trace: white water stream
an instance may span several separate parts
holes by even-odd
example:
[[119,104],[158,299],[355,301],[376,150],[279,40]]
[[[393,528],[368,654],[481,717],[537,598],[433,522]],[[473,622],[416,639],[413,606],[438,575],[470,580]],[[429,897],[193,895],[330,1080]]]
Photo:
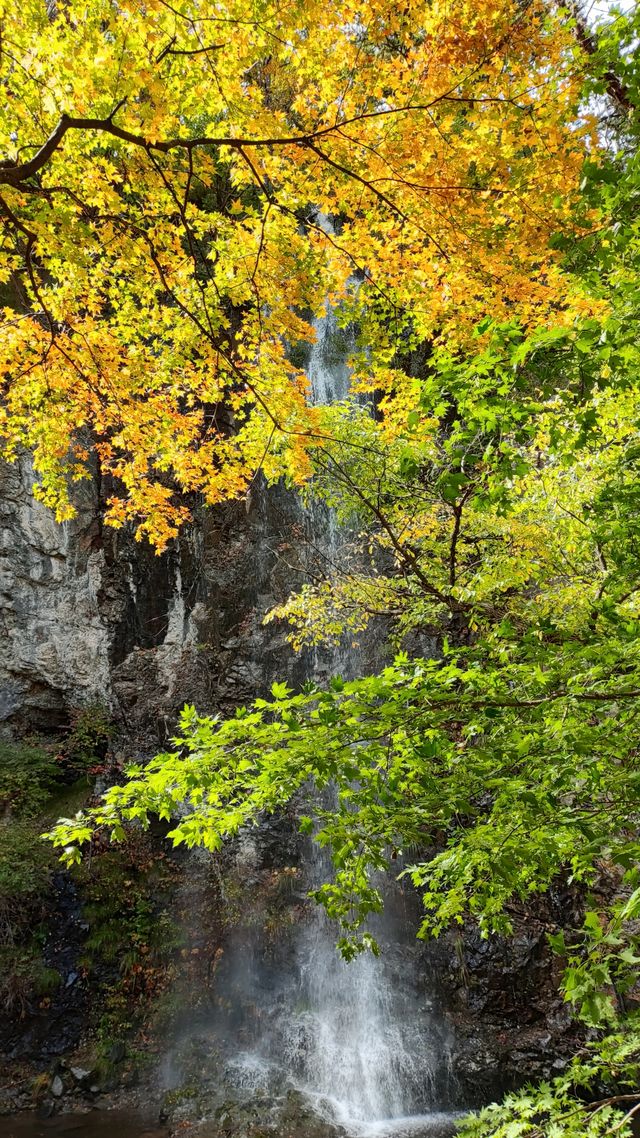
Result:
[[[368,952],[347,964],[336,950],[336,928],[318,907],[299,927],[292,969],[268,1018],[270,1026],[255,1050],[247,1052],[239,1064],[248,1076],[262,1062],[280,1065],[292,1085],[304,1094],[319,1115],[361,1138],[385,1138],[450,1133],[451,1115],[429,1108],[447,1080],[449,1046],[441,1024],[436,1023],[426,998],[417,993],[410,952],[394,945],[394,916],[375,929],[388,950],[378,959]],[[336,315],[328,306],[324,315],[315,321],[316,340],[311,349],[307,369],[314,403],[319,404],[345,400],[349,395],[348,338],[339,328]],[[313,504],[307,508],[307,524],[314,545],[329,565],[340,560],[345,539],[331,511]],[[330,869],[325,854],[310,840],[303,868],[305,888],[314,888],[326,881]],[[358,673],[357,651],[334,650],[328,668],[335,674]],[[390,907],[395,908],[395,924],[407,922],[399,888],[389,883]]]
[[[410,1115],[417,1101],[428,1099],[435,1072],[433,1058],[406,997],[393,983],[384,960],[368,952],[347,964],[335,949],[336,929],[319,909],[300,934],[297,955],[300,1012],[290,1021],[289,1056],[298,1086],[314,1099],[318,1110],[352,1133],[399,1133],[388,1120]],[[320,404],[347,399],[349,391],[349,371],[336,315],[328,305],[324,316],[314,322],[316,336],[307,365],[313,402]],[[313,534],[315,545],[324,545],[327,562],[338,561],[341,536],[333,515],[311,513],[311,523],[318,522],[320,529]],[[317,847],[312,845],[306,876],[311,887],[321,884],[328,874],[327,859]],[[344,670],[345,663],[338,649],[334,663],[336,673]],[[414,1119],[413,1129],[425,1128],[426,1118]],[[348,661],[350,672],[357,671],[357,659]]]
[[[268,822],[244,833],[236,849],[236,872],[247,913],[229,935],[214,985],[217,1008],[188,1028],[167,1061],[168,1080],[176,1087],[185,1079],[179,1048],[193,1045],[188,1078],[195,1076],[218,1113],[238,1109],[288,1135],[292,1109],[296,1135],[318,1135],[318,1120],[330,1131],[362,1138],[433,1138],[451,1134],[454,1115],[447,1110],[455,1095],[450,1071],[451,1035],[435,1007],[416,959],[415,914],[405,910],[413,904],[392,879],[384,884],[387,906],[371,929],[383,948],[379,958],[367,952],[347,964],[336,950],[337,929],[320,908],[305,902],[306,893],[327,881],[331,870],[325,854],[308,838],[294,883],[290,921],[266,936],[260,890],[267,849],[280,865],[290,842],[292,818],[282,834]],[[310,350],[307,367],[314,402],[320,404],[346,400],[349,395],[349,337],[342,329],[330,307],[315,322],[316,340]],[[309,504],[301,520],[316,557],[327,566],[344,562],[350,541],[324,503]],[[308,670],[323,681],[331,674],[355,676],[363,665],[357,650],[344,647],[316,652]]]

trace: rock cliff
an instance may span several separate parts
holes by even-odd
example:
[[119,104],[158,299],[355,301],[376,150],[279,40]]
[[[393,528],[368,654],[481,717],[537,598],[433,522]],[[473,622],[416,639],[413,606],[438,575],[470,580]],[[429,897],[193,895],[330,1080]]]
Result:
[[75,493],[76,518],[61,524],[32,496],[32,470],[26,457],[18,465],[0,465],[0,626],[3,648],[0,658],[0,728],[8,735],[30,730],[52,735],[66,723],[70,710],[96,700],[106,703],[126,731],[145,749],[164,741],[179,708],[186,700],[197,700],[202,708],[228,708],[256,693],[277,674],[292,675],[299,668],[278,629],[261,627],[262,614],[284,596],[295,580],[301,554],[291,544],[303,521],[292,496],[256,487],[252,499],[204,513],[194,502],[194,519],[171,549],[160,557],[125,531],[108,530],[101,522],[104,491],[97,480],[80,483]]
[[92,487],[83,487],[78,496],[78,515],[74,521],[59,526],[48,509],[34,499],[31,492],[32,474],[27,459],[14,466],[3,464],[0,473],[0,626],[3,648],[0,658],[0,719],[3,723],[47,730],[54,729],[64,720],[69,705],[80,704],[99,694],[110,699],[110,629],[99,602],[105,567],[105,551],[96,547],[96,507]]

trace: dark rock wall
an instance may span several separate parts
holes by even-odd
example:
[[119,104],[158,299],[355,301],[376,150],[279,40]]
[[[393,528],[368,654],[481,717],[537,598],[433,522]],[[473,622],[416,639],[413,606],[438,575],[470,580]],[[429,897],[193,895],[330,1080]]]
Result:
[[528,906],[513,909],[513,935],[482,938],[473,921],[444,934],[438,941],[426,943],[422,971],[434,979],[438,997],[456,1037],[456,1075],[463,1101],[479,1105],[527,1082],[552,1078],[562,1072],[579,1045],[584,1030],[574,1020],[559,991],[563,962],[552,951],[547,936],[561,927],[581,924],[582,897],[558,883],[546,896],[533,898]]

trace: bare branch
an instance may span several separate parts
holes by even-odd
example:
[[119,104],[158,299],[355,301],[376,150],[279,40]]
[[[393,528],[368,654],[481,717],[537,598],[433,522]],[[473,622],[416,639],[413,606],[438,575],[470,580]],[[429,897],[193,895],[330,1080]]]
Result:
[[167,46],[160,52],[156,59],[156,63],[160,62],[169,55],[182,56],[193,56],[221,50],[228,45],[226,43],[214,44],[193,49],[180,49],[173,46],[178,38],[174,36]]

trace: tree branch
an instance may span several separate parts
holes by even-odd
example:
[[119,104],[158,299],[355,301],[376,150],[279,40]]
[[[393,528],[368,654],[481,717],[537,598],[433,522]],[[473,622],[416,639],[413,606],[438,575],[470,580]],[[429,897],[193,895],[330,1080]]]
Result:
[[229,45],[225,43],[214,44],[193,49],[180,49],[173,46],[178,38],[174,36],[167,46],[160,52],[156,59],[156,63],[160,62],[169,55],[184,56],[194,56],[220,50]]
[[8,160],[0,161],[0,184],[18,185],[32,177],[47,163],[60,144],[69,127],[67,117],[63,115],[54,130],[44,144],[30,160],[19,165],[15,165]]
[[[238,150],[249,147],[294,146],[313,148],[314,141],[330,135],[351,124],[374,118],[394,116],[419,111],[429,111],[440,102],[451,102],[472,104],[486,102],[514,102],[510,99],[455,96],[448,91],[423,104],[408,104],[402,107],[384,109],[362,113],[350,119],[298,135],[260,138],[249,138],[231,135],[218,137],[205,135],[192,138],[175,138],[163,140],[152,140],[115,124],[112,119],[123,104],[124,100],[106,117],[77,117],[63,113],[48,139],[28,162],[15,163],[7,159],[0,161],[0,184],[18,186],[35,175],[47,164],[69,130],[103,132],[150,152],[167,153],[175,149],[190,151],[202,147],[228,147]],[[319,150],[318,155],[330,165],[364,184],[398,213],[397,208],[381,193],[354,172],[330,159]],[[201,50],[216,50],[227,45],[219,44]],[[197,54],[184,52],[178,54]]]
[[[575,34],[580,46],[587,55],[592,56],[596,55],[598,51],[598,43],[596,35],[588,28],[587,24],[580,11],[578,3],[572,3],[572,13],[575,23]],[[604,72],[603,77],[606,83],[607,92],[612,100],[628,113],[635,109],[627,88],[618,75],[613,70],[609,69]]]

